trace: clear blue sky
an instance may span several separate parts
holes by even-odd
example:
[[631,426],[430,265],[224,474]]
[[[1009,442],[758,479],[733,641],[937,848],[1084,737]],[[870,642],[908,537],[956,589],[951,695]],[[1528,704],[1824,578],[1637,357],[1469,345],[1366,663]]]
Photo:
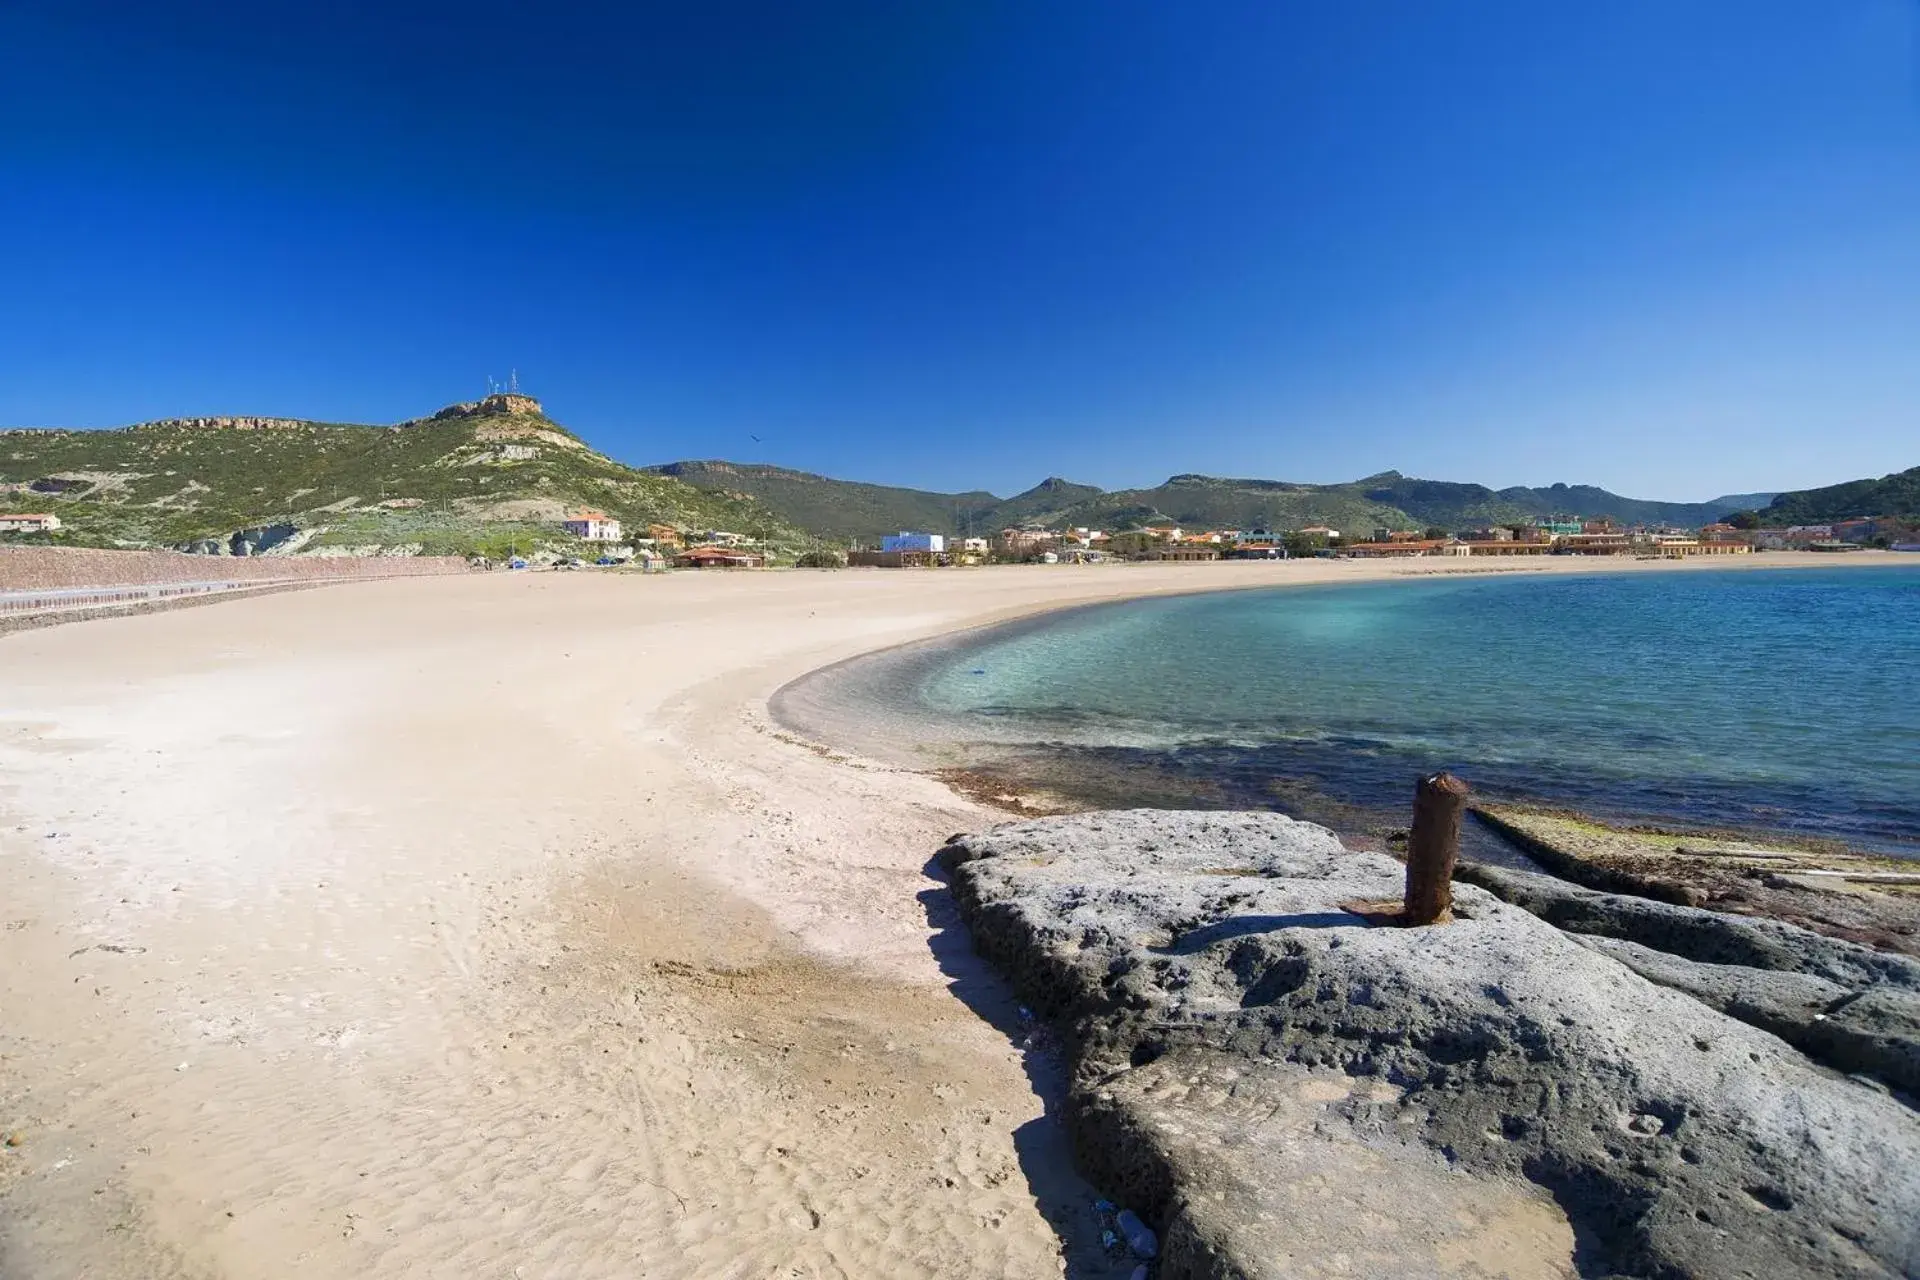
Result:
[[1613,0],[1609,3],[1343,0],[919,0],[522,4],[496,0],[287,3],[18,0],[0,7],[0,424],[102,426],[183,413],[256,412],[385,423],[474,395],[513,367],[556,416],[627,462],[727,456],[919,487],[1020,490],[1050,472],[1115,488],[1187,471],[1331,482],[1385,469],[1493,484],[1583,482],[1667,500],[1831,482],[1920,464],[1920,15],[1913,0]]

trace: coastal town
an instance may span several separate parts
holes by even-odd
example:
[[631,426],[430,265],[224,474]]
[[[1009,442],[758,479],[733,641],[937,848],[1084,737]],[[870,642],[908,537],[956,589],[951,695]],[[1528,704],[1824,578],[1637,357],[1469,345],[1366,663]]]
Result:
[[[801,548],[752,534],[721,529],[692,530],[653,521],[630,535],[621,520],[598,508],[577,508],[549,527],[553,534],[499,560],[471,556],[475,568],[508,568],[758,569],[771,566],[915,568],[1017,563],[1197,562],[1318,558],[1509,557],[1570,556],[1670,559],[1741,556],[1773,550],[1841,554],[1869,549],[1920,552],[1920,519],[1885,516],[1773,528],[1721,520],[1696,529],[1566,517],[1447,530],[1436,526],[1421,530],[1376,528],[1360,534],[1317,524],[1291,529],[1191,528],[1166,520],[1126,529],[1007,527],[990,537],[907,530],[884,536],[875,546]],[[0,540],[37,545],[63,526],[57,513],[0,514]],[[220,545],[215,554],[273,554],[237,534],[231,549]]]
[[936,533],[905,531],[883,538],[878,548],[851,550],[848,564],[877,567],[937,567],[1005,562],[1085,564],[1109,561],[1195,562],[1305,558],[1353,558],[1585,556],[1631,556],[1648,560],[1738,556],[1768,551],[1850,552],[1873,548],[1920,552],[1920,525],[1907,519],[1880,517],[1780,528],[1743,527],[1723,520],[1696,529],[1620,524],[1610,519],[1547,519],[1451,531],[1375,529],[1358,535],[1321,525],[1292,529],[1188,529],[1169,521],[1116,532],[1087,528],[1005,528],[995,537],[950,538]]

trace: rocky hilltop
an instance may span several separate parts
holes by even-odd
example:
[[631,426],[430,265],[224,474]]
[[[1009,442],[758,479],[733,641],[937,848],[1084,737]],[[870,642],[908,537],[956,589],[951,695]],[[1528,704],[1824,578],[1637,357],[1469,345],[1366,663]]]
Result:
[[315,425],[304,420],[283,418],[248,416],[213,416],[207,417],[171,418],[136,424],[126,429],[134,431],[159,431],[175,429],[202,430],[272,431],[301,430]]
[[803,543],[799,533],[749,499],[712,492],[614,462],[550,417],[535,397],[503,392],[394,425],[327,424],[291,418],[238,415],[172,418],[115,430],[12,432],[0,444],[0,510],[54,511],[64,527],[34,540],[95,547],[175,548],[209,555],[484,555],[496,558],[546,547],[571,548],[559,522],[581,507],[602,510],[642,536],[655,524],[682,530],[747,530],[780,542]]
[[518,392],[492,394],[479,400],[453,404],[439,410],[431,416],[431,420],[496,416],[508,417],[521,416],[545,418],[544,410],[540,400]]
[[[1893,1043],[1920,1032],[1920,965],[1784,926],[1663,904],[1638,918],[1611,895],[1538,889],[1576,932],[1472,886],[1457,886],[1454,924],[1414,931],[1370,924],[1348,904],[1399,897],[1404,869],[1388,856],[1346,850],[1327,830],[1272,814],[1132,811],[1023,822],[952,840],[938,855],[976,946],[1056,1030],[1073,1076],[1065,1114],[1087,1172],[1161,1233],[1141,1242],[1163,1280],[1340,1276],[1560,1275],[1662,1277],[1907,1276],[1920,1266],[1920,1116],[1877,1075],[1849,1076],[1741,1016],[1737,992],[1816,994],[1830,1001],[1888,1000],[1875,1032]],[[1718,985],[1717,1005],[1689,990]]]

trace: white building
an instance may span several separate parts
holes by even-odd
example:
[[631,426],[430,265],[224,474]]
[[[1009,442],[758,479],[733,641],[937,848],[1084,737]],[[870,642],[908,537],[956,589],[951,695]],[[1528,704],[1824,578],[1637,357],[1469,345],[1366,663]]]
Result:
[[61,521],[56,515],[45,513],[23,513],[21,514],[0,514],[0,533],[31,533],[55,530],[61,527]]
[[882,541],[882,553],[917,552],[944,553],[946,541],[944,535],[906,531],[902,531],[896,535],[886,535]]
[[621,523],[596,510],[584,510],[563,522],[563,527],[568,533],[588,541],[618,542],[621,538]]
[[985,554],[989,552],[991,548],[989,539],[981,537],[968,537],[963,540],[962,546],[963,552]]

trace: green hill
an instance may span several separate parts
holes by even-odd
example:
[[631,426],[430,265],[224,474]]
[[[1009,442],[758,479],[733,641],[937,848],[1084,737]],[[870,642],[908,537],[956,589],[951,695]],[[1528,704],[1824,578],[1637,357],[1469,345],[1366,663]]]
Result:
[[1451,527],[1473,523],[1494,523],[1560,515],[1582,518],[1608,516],[1626,524],[1660,524],[1694,528],[1714,521],[1726,514],[1770,500],[1771,494],[1731,495],[1700,503],[1678,503],[1628,498],[1594,486],[1558,484],[1534,488],[1518,486],[1495,491],[1480,485],[1412,479],[1391,472],[1356,482],[1373,500],[1394,504],[1421,522]]
[[1192,526],[1284,529],[1319,524],[1349,532],[1441,526],[1450,529],[1558,515],[1697,527],[1731,512],[1763,504],[1773,495],[1733,495],[1703,503],[1670,503],[1626,498],[1592,486],[1492,489],[1482,485],[1415,479],[1391,471],[1344,484],[1320,485],[1182,474],[1154,487],[1107,491],[1053,477],[1006,501],[982,492],[948,494],[845,481],[774,467],[707,461],[674,463],[652,469],[710,490],[755,498],[796,525],[823,536],[869,540],[903,528],[952,534],[1020,526],[1130,528],[1161,518]]
[[1254,479],[1219,478],[1183,473],[1154,488],[1113,491],[1074,506],[1060,523],[1122,529],[1168,518],[1184,526],[1286,529],[1325,524],[1345,532],[1370,531],[1378,526],[1407,527],[1412,523],[1407,515],[1390,504],[1372,500],[1350,486],[1318,486]]
[[1382,527],[1408,529],[1436,526],[1455,531],[1468,527],[1554,516],[1585,518],[1609,516],[1624,523],[1652,523],[1696,527],[1739,509],[1756,494],[1696,503],[1675,503],[1627,498],[1593,486],[1513,487],[1497,491],[1478,484],[1417,479],[1389,471],[1348,483],[1323,485],[1179,475],[1156,488],[1105,495],[1101,505],[1126,510],[1148,507],[1183,523],[1245,527],[1292,528],[1321,523],[1350,533]]
[[1876,479],[1865,479],[1812,489],[1780,494],[1759,512],[1763,524],[1769,526],[1824,523],[1835,520],[1880,516],[1920,517],[1920,466]]
[[615,463],[546,416],[538,402],[524,396],[492,396],[396,426],[329,424],[291,419],[229,417],[167,420],[115,430],[0,430],[0,511],[52,511],[64,525],[50,540],[78,545],[172,546],[230,544],[244,530],[258,547],[389,549],[435,554],[498,553],[509,547],[564,542],[558,522],[578,507],[596,507],[623,521],[630,536],[657,522],[692,530],[724,528],[793,541],[804,540],[795,528],[756,503]]
[[760,503],[787,521],[818,536],[839,541],[874,540],[886,534],[909,530],[958,533],[1002,502],[994,495],[982,492],[947,494],[841,480],[764,464],[739,464],[721,461],[683,461],[646,469],[706,491]]
[[[870,541],[899,530],[989,534],[1007,526],[1131,528],[1161,518],[1190,526],[1288,529],[1322,523],[1352,534],[1388,528],[1463,527],[1554,515],[1696,525],[1773,498],[1751,493],[1691,505],[1634,500],[1585,485],[1502,489],[1383,473],[1348,483],[1320,485],[1182,474],[1153,487],[1110,491],[1053,477],[1008,500],[986,492],[943,493],[841,480],[768,465],[693,460],[637,470],[614,462],[556,422],[530,396],[495,395],[392,427],[249,417],[174,419],[115,430],[0,430],[0,512],[52,510],[65,526],[55,534],[30,537],[80,545],[499,554],[508,548],[563,544],[558,521],[581,506],[603,509],[637,534],[650,522],[688,530],[729,529],[793,546],[817,540]],[[1767,512],[1771,522],[1913,511],[1920,469],[1900,475],[1781,497]]]
[[998,504],[990,513],[990,529],[1032,525],[1067,525],[1087,522],[1068,519],[1073,512],[1103,496],[1103,491],[1095,486],[1077,484],[1058,477],[1049,477],[1034,487]]

